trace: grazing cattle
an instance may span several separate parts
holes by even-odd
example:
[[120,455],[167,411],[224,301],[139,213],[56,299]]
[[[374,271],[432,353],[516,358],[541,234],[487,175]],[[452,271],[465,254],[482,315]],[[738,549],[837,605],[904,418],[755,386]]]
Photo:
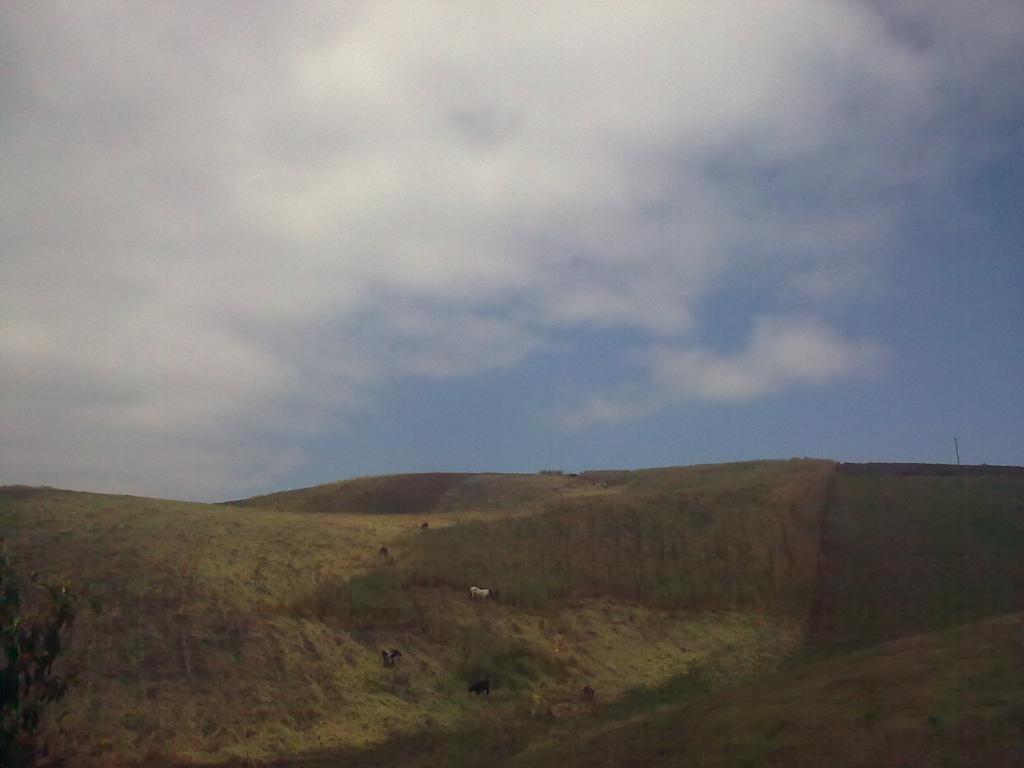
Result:
[[379,555],[382,556],[387,557],[388,555],[388,548],[385,546],[381,546],[378,551]]
[[429,523],[427,522],[423,522],[420,526],[421,529],[428,529],[429,527]]
[[593,701],[595,698],[595,689],[588,685],[582,689],[582,697],[583,701]]
[[381,655],[384,666],[394,666],[397,660],[401,658],[402,655],[399,649],[386,648],[381,650]]
[[467,692],[479,695],[481,693],[483,693],[489,697],[490,686],[489,679],[475,682],[470,685]]
[[479,588],[475,586],[471,586],[469,590],[471,598],[478,598],[483,599],[488,597],[491,593],[492,589],[485,589]]

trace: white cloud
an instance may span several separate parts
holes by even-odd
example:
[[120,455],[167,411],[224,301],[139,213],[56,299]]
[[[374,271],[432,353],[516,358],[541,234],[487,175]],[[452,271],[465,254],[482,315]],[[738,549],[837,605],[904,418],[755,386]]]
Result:
[[714,401],[745,401],[800,385],[822,385],[841,377],[870,371],[876,364],[879,352],[871,343],[845,340],[831,328],[814,320],[770,316],[756,318],[747,347],[739,352],[724,354],[709,350],[656,346],[647,351],[645,357],[655,386],[670,395]]
[[646,385],[624,387],[619,392],[590,394],[571,404],[563,405],[549,413],[552,422],[563,428],[575,429],[602,423],[611,424],[643,417],[680,402],[743,403],[795,387],[822,386],[843,377],[869,375],[878,371],[882,356],[881,348],[871,342],[848,340],[819,320],[803,317],[760,316],[756,318],[746,347],[739,351],[724,353],[696,346],[653,345],[637,352],[636,356],[645,374]]
[[544,415],[551,425],[561,430],[576,430],[598,425],[614,425],[647,417],[668,406],[669,401],[664,394],[650,385],[624,385],[613,391],[599,392],[582,391],[571,401],[551,407]]
[[[0,229],[4,234],[0,279],[1,428],[3,480],[145,490],[196,473],[195,456],[204,456],[204,492],[273,484],[273,454],[300,455],[301,434],[367,402],[384,382],[407,376],[444,378],[506,368],[559,342],[565,330],[629,330],[650,340],[631,406],[623,393],[594,396],[591,421],[650,412],[645,392],[716,399],[760,396],[789,386],[847,376],[863,348],[818,324],[799,330],[762,321],[739,356],[701,346],[703,309],[738,277],[759,281],[785,305],[794,285],[804,306],[821,313],[840,296],[855,297],[871,282],[878,248],[892,237],[906,190],[942,177],[963,154],[967,128],[935,130],[936,120],[1011,53],[1009,28],[1022,16],[1000,3],[1000,25],[899,5],[899,13],[856,3],[797,0],[773,3],[547,3],[525,11],[518,3],[302,3],[297,6],[192,4],[36,3],[4,6],[0,26]],[[102,452],[81,452],[85,423],[99,445],[115,445],[130,431],[133,446],[113,468]],[[1002,89],[984,89],[980,110],[1006,111]],[[972,53],[963,54],[950,29],[966,22]],[[928,28],[925,44],[900,31]],[[680,392],[664,382],[685,368]],[[274,450],[246,450],[256,440]]]

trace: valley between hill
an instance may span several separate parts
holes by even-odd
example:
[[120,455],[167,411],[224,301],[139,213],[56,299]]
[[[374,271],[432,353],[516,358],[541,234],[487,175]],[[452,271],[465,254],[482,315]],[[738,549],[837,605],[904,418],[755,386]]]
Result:
[[[216,505],[16,487],[0,488],[0,533],[24,568],[94,583],[105,610],[81,612],[66,662],[82,671],[48,733],[73,765],[551,765],[1013,765],[1024,738],[1023,611],[1024,603],[1024,473],[1014,468],[959,468],[793,460],[570,475],[439,474],[365,478]],[[487,677],[493,685],[490,699],[466,694],[467,683]],[[395,667],[382,666],[379,648],[403,650]],[[469,600],[471,584],[497,590],[488,600]],[[596,689],[595,701],[581,700],[585,684]]]

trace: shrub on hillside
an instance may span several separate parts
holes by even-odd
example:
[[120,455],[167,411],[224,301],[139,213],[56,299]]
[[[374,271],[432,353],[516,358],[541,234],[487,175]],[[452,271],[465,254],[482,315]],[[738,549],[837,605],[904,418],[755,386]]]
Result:
[[479,628],[462,628],[451,643],[458,647],[461,655],[457,670],[460,678],[469,681],[489,679],[493,687],[516,690],[544,675],[559,674],[562,670],[560,663],[553,658],[533,652],[524,642],[495,634]]
[[78,603],[68,578],[55,585],[39,585],[36,574],[32,574],[27,583],[15,572],[12,560],[5,550],[0,553],[0,646],[3,656],[0,671],[0,766],[32,766],[42,749],[38,742],[39,731],[47,708],[63,697],[73,676],[60,673],[55,667],[75,619]]

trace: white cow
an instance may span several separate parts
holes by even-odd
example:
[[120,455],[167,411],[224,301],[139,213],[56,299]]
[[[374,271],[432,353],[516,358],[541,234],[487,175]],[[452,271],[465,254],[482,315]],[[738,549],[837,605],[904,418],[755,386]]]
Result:
[[491,593],[491,589],[485,589],[479,588],[475,586],[470,586],[470,597],[483,599],[488,597]]

